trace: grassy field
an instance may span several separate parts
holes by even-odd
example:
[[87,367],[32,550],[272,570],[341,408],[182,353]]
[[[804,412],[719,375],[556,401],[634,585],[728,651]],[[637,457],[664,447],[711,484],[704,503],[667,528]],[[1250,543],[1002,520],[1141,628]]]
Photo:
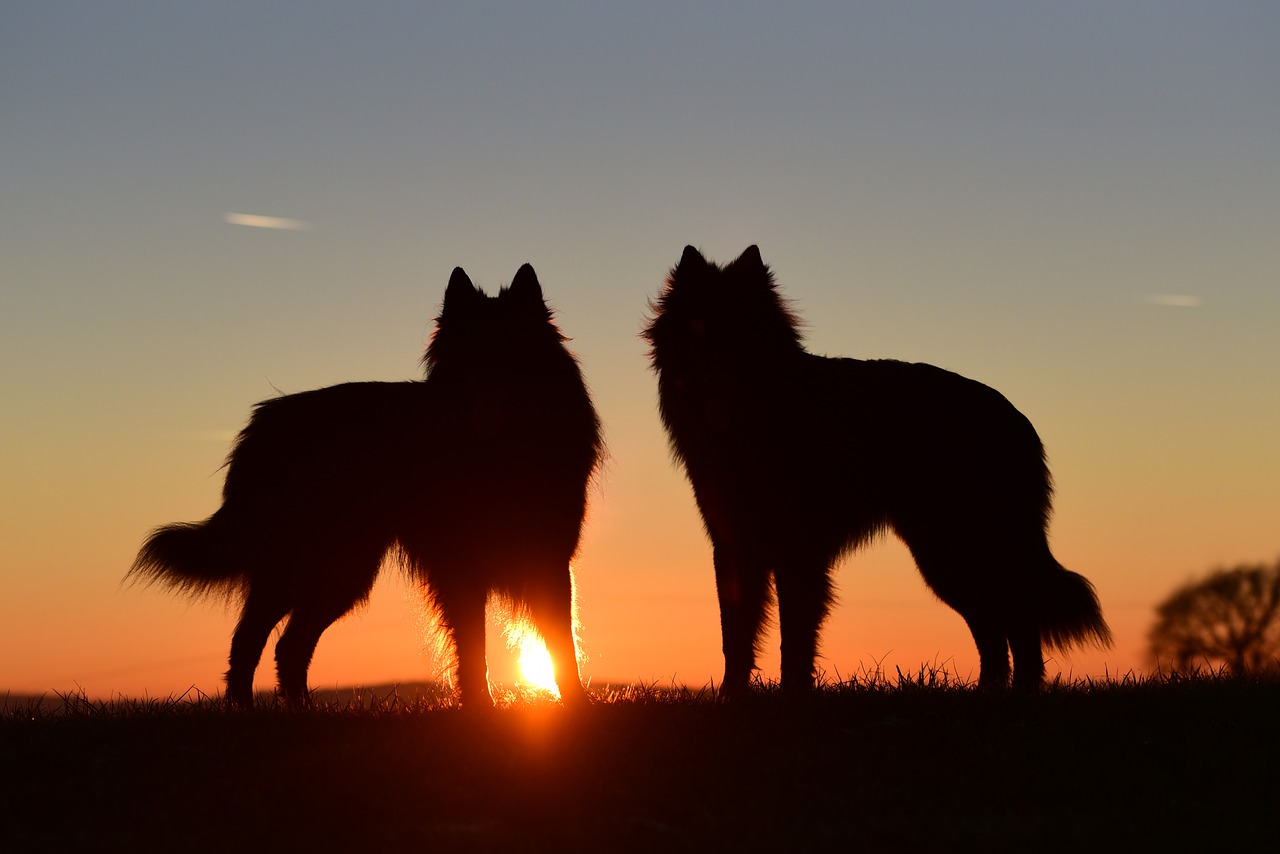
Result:
[[726,708],[697,693],[637,688],[597,691],[594,706],[574,713],[546,701],[514,700],[490,715],[464,714],[436,696],[373,691],[320,700],[310,713],[273,708],[233,715],[206,698],[101,703],[70,696],[59,710],[10,699],[0,715],[0,850],[66,850],[124,846],[140,850],[352,849],[390,851],[428,846],[446,850],[810,850],[835,846],[901,851],[979,847],[989,850],[1246,850],[1275,844],[1280,803],[1280,683],[1211,677],[1085,682],[1050,687],[1037,696],[989,695],[924,671],[915,678],[859,681],[830,686],[806,702],[788,702],[768,687],[749,702]]

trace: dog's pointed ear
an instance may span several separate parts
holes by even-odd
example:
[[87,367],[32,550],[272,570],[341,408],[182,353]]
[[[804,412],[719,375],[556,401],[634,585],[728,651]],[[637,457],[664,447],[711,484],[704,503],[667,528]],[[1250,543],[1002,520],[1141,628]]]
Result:
[[690,245],[685,248],[679,261],[671,270],[667,279],[667,287],[672,288],[679,282],[683,283],[683,288],[696,289],[701,287],[702,283],[715,268],[704,257],[694,246]]
[[734,263],[743,267],[756,268],[764,268],[765,266],[759,249],[757,245],[753,244],[744,250]]
[[751,286],[763,285],[768,288],[772,288],[774,284],[772,272],[762,259],[758,246],[753,244],[743,251],[740,256],[724,268],[735,280]]
[[457,311],[464,307],[473,303],[480,295],[470,279],[461,267],[456,267],[453,271],[446,289],[442,313]]
[[507,290],[510,297],[520,303],[545,309],[542,290],[534,270],[530,264],[526,263],[519,268]]
[[687,245],[677,265],[677,269],[684,267],[705,267],[707,262],[700,252],[696,248],[691,245]]

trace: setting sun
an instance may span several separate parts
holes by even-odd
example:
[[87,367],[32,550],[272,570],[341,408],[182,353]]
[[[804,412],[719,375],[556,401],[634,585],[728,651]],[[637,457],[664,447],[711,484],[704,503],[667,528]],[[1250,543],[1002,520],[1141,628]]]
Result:
[[540,637],[533,634],[526,634],[520,642],[518,662],[519,676],[521,683],[559,695],[555,680],[554,667],[549,653]]
[[509,617],[504,628],[504,633],[507,646],[517,657],[517,686],[550,693],[554,697],[559,698],[560,694],[555,682],[553,662],[544,642],[532,624],[526,617],[517,614]]

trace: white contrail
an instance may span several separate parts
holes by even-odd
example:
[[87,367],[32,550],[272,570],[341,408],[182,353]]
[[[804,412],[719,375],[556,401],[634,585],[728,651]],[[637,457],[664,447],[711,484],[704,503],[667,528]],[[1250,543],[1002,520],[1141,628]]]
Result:
[[261,228],[287,230],[306,230],[311,227],[309,223],[300,220],[252,214],[238,213],[226,213],[223,218],[225,222],[229,224]]
[[1200,306],[1202,302],[1200,297],[1192,295],[1178,294],[1164,294],[1154,293],[1145,295],[1144,301],[1150,304],[1165,306],[1191,308]]

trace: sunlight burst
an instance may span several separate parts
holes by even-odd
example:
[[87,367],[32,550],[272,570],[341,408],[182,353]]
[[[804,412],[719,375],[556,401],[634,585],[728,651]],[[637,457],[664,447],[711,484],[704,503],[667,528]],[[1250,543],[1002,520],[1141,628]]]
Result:
[[529,628],[519,639],[517,664],[519,673],[519,683],[540,690],[546,691],[559,698],[559,690],[556,684],[553,662],[544,642],[536,632]]
[[[543,638],[535,626],[526,609],[508,600],[503,602],[500,598],[496,615],[508,650],[516,656],[516,689],[549,694],[557,700],[562,696],[555,681],[554,663]],[[577,588],[574,567],[570,566],[572,632],[574,643],[574,661],[565,664],[569,669],[569,679],[577,678],[577,671],[586,660],[580,637],[581,625],[578,612]]]

